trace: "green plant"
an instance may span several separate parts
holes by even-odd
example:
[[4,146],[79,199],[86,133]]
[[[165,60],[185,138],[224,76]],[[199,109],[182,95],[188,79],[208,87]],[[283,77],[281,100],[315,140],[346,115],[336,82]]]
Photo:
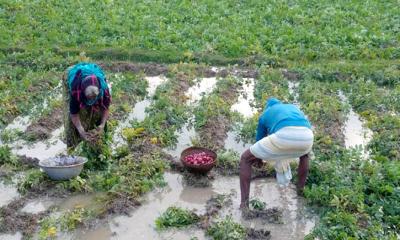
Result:
[[216,166],[225,174],[234,174],[238,172],[240,158],[239,154],[235,151],[231,150],[224,150],[226,151],[222,151],[217,154],[217,161]]
[[250,199],[250,203],[249,201],[251,207],[256,210],[264,210],[266,207],[266,203],[258,199],[252,199],[251,201]]
[[26,174],[20,182],[18,182],[18,186],[17,187],[19,192],[23,193],[23,194],[30,190],[30,189],[39,187],[47,178],[47,176],[43,172],[38,169],[30,169],[32,170],[28,170]]
[[157,229],[163,229],[171,227],[179,227],[177,228],[184,227],[194,224],[200,220],[199,216],[193,212],[189,210],[180,208],[178,207],[169,207],[161,216],[156,219],[156,225]]
[[241,225],[233,221],[232,217],[230,216],[229,216],[217,222],[207,229],[207,234],[215,240],[242,240],[246,238],[246,229]]

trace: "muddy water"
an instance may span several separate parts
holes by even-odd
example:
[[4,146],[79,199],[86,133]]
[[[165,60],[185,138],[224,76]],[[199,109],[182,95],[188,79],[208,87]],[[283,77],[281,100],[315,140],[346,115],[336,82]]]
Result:
[[217,81],[218,80],[214,77],[210,78],[203,78],[196,84],[188,89],[188,90],[185,94],[188,98],[187,104],[190,105],[195,103],[199,101],[203,96],[212,92],[216,85]]
[[289,81],[288,82],[288,87],[290,95],[292,95],[294,99],[293,105],[294,104],[298,106],[300,105],[298,101],[299,99],[298,86],[299,88],[299,82]]
[[21,209],[21,212],[29,213],[33,214],[37,214],[43,212],[44,212],[50,208],[51,206],[55,205],[55,199],[49,198],[39,198],[41,199],[36,199],[29,202]]
[[[344,130],[345,140],[345,144],[346,148],[350,148],[361,147],[362,150],[364,150],[364,155],[367,155],[366,151],[366,147],[372,137],[372,131],[365,127],[365,123],[361,119],[359,115],[351,108],[350,108],[345,125]],[[348,104],[348,100],[346,96],[340,91],[339,96],[343,102]]]
[[232,104],[231,111],[235,111],[238,112],[247,118],[252,117],[257,111],[257,110],[252,104],[255,100],[254,95],[254,91],[255,83],[253,78],[243,78],[243,82],[244,82],[243,86],[243,90],[238,98],[238,102],[233,105]]
[[0,181],[0,207],[2,207],[6,205],[19,196],[19,194],[15,186],[14,185],[4,184],[4,183]]
[[225,194],[234,193],[233,205],[222,212],[221,216],[229,214],[233,216],[236,221],[241,223],[246,226],[250,226],[258,229],[263,228],[270,230],[272,235],[272,239],[303,239],[305,235],[311,231],[314,225],[315,220],[311,218],[306,218],[304,204],[302,200],[297,197],[293,186],[285,190],[280,189],[277,185],[275,181],[271,179],[254,181],[252,185],[251,192],[252,197],[256,197],[266,202],[269,207],[281,207],[284,211],[284,224],[269,224],[263,223],[257,220],[246,220],[242,219],[239,209],[239,177],[220,177],[214,180],[211,187],[203,188],[184,187],[182,184],[182,179],[179,174],[171,173],[166,173],[165,177],[168,187],[152,192],[146,196],[144,203],[141,207],[133,211],[130,216],[124,216],[116,217],[110,224],[111,230],[114,234],[113,239],[132,239],[132,235],[137,239],[189,239],[194,235],[199,237],[199,239],[207,239],[201,231],[192,229],[182,230],[156,231],[154,220],[171,205],[192,209],[196,209],[198,213],[204,213],[206,201],[213,195],[218,193]]
[[196,139],[196,133],[195,129],[187,124],[185,124],[182,128],[181,130],[176,132],[176,135],[178,135],[177,139],[177,143],[175,147],[172,149],[166,149],[165,151],[172,156],[177,159],[179,158],[182,151],[187,148],[191,146],[192,146],[192,139]]
[[240,140],[236,140],[236,136],[237,136],[236,132],[232,131],[228,131],[227,136],[224,143],[224,148],[227,150],[232,150],[237,152],[240,154],[244,152],[246,150],[252,145],[244,142]]
[[13,234],[0,234],[0,240],[18,240],[22,239],[22,234],[18,232],[19,233]]
[[45,141],[41,141],[31,145],[26,144],[25,142],[20,142],[16,144],[17,147],[13,149],[13,152],[18,155],[25,155],[32,158],[37,158],[40,160],[49,158],[54,157],[60,154],[65,153],[67,148],[65,142],[61,141],[61,137],[64,131],[62,127],[53,132],[50,139]]

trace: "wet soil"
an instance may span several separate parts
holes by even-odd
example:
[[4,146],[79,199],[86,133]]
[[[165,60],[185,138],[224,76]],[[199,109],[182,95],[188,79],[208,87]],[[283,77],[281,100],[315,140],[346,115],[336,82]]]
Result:
[[40,140],[45,140],[49,138],[50,138],[52,132],[61,126],[63,122],[63,112],[62,106],[58,106],[51,111],[49,115],[42,117],[35,122],[28,126],[28,127],[25,132],[29,139]]
[[212,185],[211,181],[215,178],[213,171],[206,174],[204,174],[191,172],[187,170],[185,170],[182,172],[183,178],[183,184],[187,185],[185,186],[200,187],[208,187]]
[[258,218],[270,223],[278,223],[276,224],[282,223],[282,210],[281,210],[278,208],[269,208],[263,210],[249,209],[243,210],[242,215],[244,218],[245,219],[254,219]]
[[[169,68],[167,64],[147,63],[139,63],[129,62],[117,61],[115,62],[100,62],[99,64],[103,69],[114,72],[126,72],[143,73],[148,76],[166,75],[170,72]],[[224,68],[216,68],[204,66],[196,66],[195,69],[196,76],[203,77],[225,77],[233,74],[240,77],[247,78],[255,78],[259,76],[258,70],[250,68],[240,68],[236,67]]]
[[0,210],[0,232],[7,233],[12,233],[21,232],[25,236],[30,236],[34,234],[38,225],[39,221],[44,217],[50,213],[48,212],[44,212],[36,214],[26,213],[27,212],[18,211],[27,203],[29,198],[24,197],[10,203],[6,206],[2,207]]
[[282,69],[282,74],[284,77],[285,78],[290,81],[297,81],[302,79],[303,77],[301,73],[296,71],[285,69],[283,71]]
[[247,240],[267,240],[271,239],[271,232],[267,230],[261,229],[257,230],[253,228],[247,228]]

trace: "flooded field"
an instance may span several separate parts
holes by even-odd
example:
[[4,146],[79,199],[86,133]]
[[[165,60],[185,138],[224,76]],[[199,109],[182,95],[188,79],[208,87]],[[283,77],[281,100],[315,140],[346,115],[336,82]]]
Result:
[[[70,191],[56,189],[63,185],[59,181],[57,186],[49,184],[52,191],[61,191],[59,195],[41,189],[26,193],[19,193],[17,189],[17,180],[10,184],[0,180],[0,206],[8,211],[16,204],[14,217],[25,217],[30,221],[35,222],[33,239],[45,239],[40,236],[41,225],[39,220],[49,216],[62,216],[77,209],[98,210],[103,207],[104,196],[116,194],[116,206],[122,208],[126,207],[126,211],[109,211],[100,216],[94,216],[86,223],[80,215],[75,227],[67,231],[59,226],[50,229],[48,234],[55,234],[56,239],[133,239],[170,239],[183,240],[195,238],[202,239],[212,239],[200,225],[194,225],[187,228],[156,230],[155,220],[172,205],[193,210],[200,215],[207,215],[207,202],[219,194],[228,195],[231,203],[222,207],[216,216],[211,217],[211,223],[228,216],[247,229],[263,230],[270,231],[271,240],[290,239],[304,239],[319,223],[319,213],[312,212],[304,197],[297,194],[295,185],[291,183],[287,189],[279,187],[275,179],[271,173],[262,175],[251,183],[251,197],[265,202],[267,209],[277,208],[282,212],[282,223],[271,222],[259,217],[247,219],[239,208],[240,202],[239,176],[237,172],[238,156],[251,146],[256,128],[244,128],[258,111],[257,106],[263,106],[265,100],[257,92],[260,83],[258,78],[236,76],[244,72],[234,71],[230,77],[197,77],[192,79],[184,78],[168,78],[162,75],[141,78],[147,82],[146,93],[129,106],[117,123],[110,148],[114,150],[119,146],[126,145],[129,152],[121,158],[113,159],[113,168],[97,172],[95,187],[103,187],[107,190],[92,190],[93,176],[88,177],[82,174],[80,178],[65,182]],[[172,160],[179,161],[181,152],[194,144],[205,144],[211,149],[213,144],[217,146],[215,152],[230,150],[237,153],[236,158],[230,156],[228,166],[235,170],[228,174],[215,167],[210,174],[198,177],[208,182],[207,187],[193,187],[185,178],[193,176],[181,169],[167,168],[155,173],[164,176],[165,188],[152,183],[149,176],[140,183],[133,181],[128,183],[132,185],[122,187],[115,191],[114,186],[131,176],[129,171],[142,172],[151,171],[154,166],[140,165],[141,168],[123,169],[131,164],[143,159],[159,158],[166,162]],[[305,113],[328,130],[323,134],[331,134],[333,138],[342,136],[338,133],[343,127],[343,147],[348,149],[361,148],[364,158],[368,157],[368,144],[372,139],[372,131],[367,128],[364,120],[342,92],[330,96],[329,101],[339,101],[341,114],[349,106],[349,111],[337,128],[332,130],[322,114],[315,117],[315,108],[320,107],[306,102],[300,80],[288,81],[284,85],[277,80],[271,91],[281,94],[279,99],[291,99],[299,107],[312,105],[312,109]],[[14,155],[40,160],[67,153],[66,144],[62,141],[65,128],[61,126],[52,131],[48,139],[29,142],[23,138],[9,144]],[[17,118],[3,129],[24,132],[32,122],[31,115]],[[122,137],[122,129],[143,126],[142,133],[129,140]],[[0,233],[0,239],[20,239],[24,237],[23,229],[8,231]],[[133,186],[140,190],[127,206],[118,204],[118,200],[128,201],[127,192],[117,192]],[[16,179],[19,173],[11,171],[3,175]],[[115,180],[113,174],[124,172],[125,176]],[[228,70],[214,67],[215,75]],[[198,115],[197,111],[202,107],[207,107],[207,111]],[[180,111],[174,112],[167,108],[172,105]],[[241,139],[243,133],[251,137],[246,140]],[[163,131],[170,128],[174,130],[165,135]],[[29,170],[24,169],[20,173],[24,177]],[[168,84],[176,80],[178,87]],[[28,184],[36,185],[34,180],[30,179]],[[164,91],[156,91],[162,85]],[[129,165],[121,165],[127,159]],[[151,106],[152,114],[146,112]],[[207,142],[200,143],[203,136]],[[164,89],[167,86],[175,89]],[[164,106],[161,110],[156,107]]]

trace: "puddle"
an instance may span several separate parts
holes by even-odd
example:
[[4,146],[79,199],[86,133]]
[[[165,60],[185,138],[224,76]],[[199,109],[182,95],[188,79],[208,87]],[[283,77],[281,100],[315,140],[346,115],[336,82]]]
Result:
[[254,91],[255,83],[253,78],[243,78],[244,83],[243,88],[243,90],[238,98],[238,102],[231,106],[231,111],[235,111],[238,112],[244,116],[244,117],[249,118],[253,116],[257,111],[257,110],[252,104],[255,100],[254,95]]
[[61,140],[61,136],[64,131],[64,126],[52,132],[50,140],[42,141],[29,145],[24,142],[17,143],[17,148],[13,149],[14,153],[21,156],[26,155],[27,157],[36,158],[41,160],[53,157],[65,152],[67,148],[65,143]]
[[21,233],[18,232],[12,235],[13,234],[0,234],[0,240],[18,240],[23,239],[23,237]]
[[75,232],[71,238],[72,239],[76,239],[95,240],[107,240],[111,239],[112,235],[112,234],[111,230],[109,226],[101,226],[99,227],[94,229],[84,230],[80,229],[75,231]]
[[216,85],[217,81],[216,77],[213,77],[209,78],[202,78],[201,81],[196,84],[188,89],[188,91],[184,94],[188,97],[187,104],[190,105],[200,101],[203,96],[212,92]]
[[167,187],[152,192],[146,196],[144,203],[141,207],[133,211],[130,216],[121,216],[114,218],[110,225],[112,231],[115,235],[112,239],[131,239],[133,235],[137,239],[189,239],[194,235],[201,239],[206,239],[203,232],[199,230],[190,229],[182,230],[176,229],[158,232],[155,229],[155,219],[169,207],[173,205],[185,208],[193,209],[197,209],[197,213],[204,213],[207,200],[217,193],[223,194],[236,193],[232,200],[234,204],[226,210],[222,211],[222,215],[231,214],[235,220],[246,226],[258,229],[263,228],[271,231],[272,239],[304,239],[304,236],[310,232],[315,224],[315,220],[310,218],[306,218],[304,204],[303,200],[297,197],[294,186],[284,190],[280,189],[274,179],[265,179],[253,181],[251,190],[251,194],[264,201],[268,204],[268,207],[281,207],[284,211],[284,224],[270,224],[262,223],[257,220],[248,220],[242,219],[239,207],[239,177],[218,177],[213,183],[211,187],[203,188],[195,188],[181,185],[182,179],[181,175],[174,173],[165,173],[165,179],[168,184]]
[[153,96],[155,93],[158,86],[165,82],[166,82],[167,79],[163,76],[155,76],[153,77],[145,77],[148,83],[148,87],[147,90],[148,96]]
[[27,129],[31,121],[31,117],[30,116],[26,116],[22,117],[23,116],[18,116],[4,129],[7,130],[17,130],[23,132]]
[[[346,148],[352,148],[361,147],[362,151],[366,151],[366,147],[369,142],[372,138],[372,131],[369,129],[364,127],[364,123],[361,119],[359,115],[351,108],[350,108],[345,125],[344,130],[345,140],[345,144]],[[340,91],[339,96],[343,102],[348,103],[347,97]]]
[[294,100],[293,104],[297,106],[299,106],[300,105],[298,101],[299,99],[299,95],[298,90],[300,82],[288,81],[288,88],[290,95],[292,95],[294,99]]
[[241,140],[237,141],[236,138],[236,132],[232,131],[228,131],[227,133],[227,137],[225,140],[224,144],[224,148],[227,150],[232,150],[237,152],[240,154],[241,154],[251,146],[252,144],[245,143],[242,141]]
[[99,194],[80,194],[76,195],[70,196],[65,199],[61,200],[57,205],[58,209],[61,211],[73,210],[78,207],[87,208],[89,208],[88,207],[92,209],[96,207],[97,206],[96,201],[97,196],[101,195]]
[[2,207],[6,205],[19,196],[19,194],[15,186],[6,184],[0,181],[0,207]]
[[44,212],[50,208],[52,206],[56,204],[56,202],[54,199],[48,198],[45,198],[41,199],[36,199],[29,202],[21,209],[21,212],[33,214],[36,214]]
[[186,123],[182,128],[181,130],[174,133],[178,135],[177,139],[177,143],[174,149],[166,149],[165,151],[169,154],[175,158],[179,159],[180,157],[181,152],[185,149],[191,146],[192,146],[192,141],[196,136],[196,132],[194,128],[192,127],[188,127],[190,126]]

